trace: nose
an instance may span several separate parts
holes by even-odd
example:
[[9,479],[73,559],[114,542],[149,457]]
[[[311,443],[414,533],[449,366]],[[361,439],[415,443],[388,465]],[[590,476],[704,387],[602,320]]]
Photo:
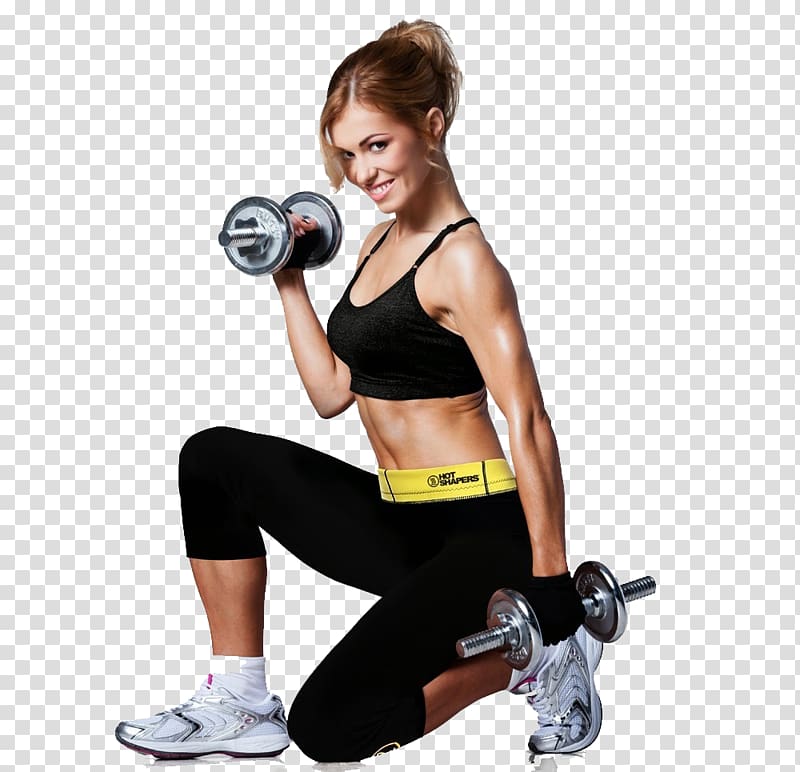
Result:
[[355,181],[358,186],[362,187],[366,187],[373,183],[376,178],[375,170],[369,160],[365,158],[363,159],[357,159],[355,162]]

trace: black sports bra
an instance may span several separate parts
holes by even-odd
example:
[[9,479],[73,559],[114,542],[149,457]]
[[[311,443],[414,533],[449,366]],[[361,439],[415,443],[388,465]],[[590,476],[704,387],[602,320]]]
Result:
[[382,399],[399,400],[451,397],[472,393],[484,387],[484,381],[470,350],[463,338],[440,325],[427,314],[419,302],[415,287],[416,270],[439,245],[448,234],[466,224],[478,221],[473,217],[467,217],[443,229],[415,262],[409,271],[378,297],[363,306],[354,306],[350,299],[351,289],[369,259],[382,244],[394,224],[390,225],[356,271],[339,302],[329,316],[327,327],[328,342],[335,353],[351,370],[351,390],[358,394]]

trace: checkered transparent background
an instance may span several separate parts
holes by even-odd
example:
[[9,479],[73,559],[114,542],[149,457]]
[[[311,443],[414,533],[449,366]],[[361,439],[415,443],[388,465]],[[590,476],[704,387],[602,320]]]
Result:
[[[132,770],[146,763],[112,737],[117,720],[149,715],[186,699],[207,672],[211,650],[207,625],[183,549],[177,481],[178,450],[192,433],[218,423],[290,437],[369,469],[375,462],[354,408],[329,422],[315,416],[290,356],[280,302],[270,279],[237,273],[215,242],[225,212],[245,195],[282,197],[302,188],[330,194],[315,137],[328,80],[341,58],[402,18],[431,18],[449,30],[466,78],[461,107],[447,147],[466,202],[513,278],[561,454],[567,493],[571,567],[588,558],[604,560],[624,579],[650,572],[659,582],[658,596],[635,604],[625,638],[607,649],[596,678],[604,706],[603,732],[580,757],[538,760],[536,768],[722,770],[748,764],[795,770],[797,676],[795,599],[797,423],[797,4],[789,2],[527,3],[528,15],[511,14],[512,3],[339,2],[347,13],[332,15],[324,3],[172,2],[17,2],[0,17],[0,352],[0,491],[4,512],[0,598],[0,763],[6,769]],[[270,561],[268,656],[271,688],[291,703],[303,679],[373,601],[373,597],[327,581],[267,539]],[[523,699],[503,693],[472,706],[437,732],[400,751],[364,764],[387,769],[530,769],[525,745],[535,719]],[[349,279],[361,241],[381,214],[350,186],[332,197],[345,222],[345,242],[336,263],[307,277],[313,301],[323,323]],[[238,762],[240,768],[309,769],[312,763],[293,746],[278,762]],[[492,406],[506,448],[508,426]]]

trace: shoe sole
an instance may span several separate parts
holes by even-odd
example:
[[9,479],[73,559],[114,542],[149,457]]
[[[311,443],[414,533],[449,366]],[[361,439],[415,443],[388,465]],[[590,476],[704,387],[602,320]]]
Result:
[[121,737],[115,732],[116,739],[124,746],[142,754],[153,756],[159,759],[170,760],[176,760],[191,759],[213,754],[223,754],[238,758],[271,758],[279,755],[289,747],[289,743],[279,749],[254,752],[248,752],[236,751],[220,747],[214,749],[169,751],[135,744]]
[[592,721],[589,732],[585,737],[571,745],[551,750],[539,750],[533,742],[533,737],[529,740],[528,749],[537,755],[577,753],[589,747],[599,736],[603,718],[602,704],[594,682],[594,674],[602,656],[603,644],[587,634],[590,646],[596,653],[596,657],[590,663],[588,651],[583,652],[589,671],[591,690],[591,717],[598,715],[600,719],[596,722]]

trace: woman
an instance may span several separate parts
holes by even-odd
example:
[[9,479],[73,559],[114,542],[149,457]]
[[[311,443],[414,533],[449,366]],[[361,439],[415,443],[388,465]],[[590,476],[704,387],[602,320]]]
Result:
[[[366,192],[391,220],[379,223],[365,239],[353,278],[323,331],[309,300],[302,270],[282,270],[273,276],[285,311],[289,342],[301,379],[318,414],[329,419],[356,403],[378,463],[376,475],[287,440],[224,427],[210,428],[188,439],[180,453],[179,482],[187,553],[209,621],[214,655],[240,658],[239,673],[210,674],[189,702],[146,720],[120,723],[116,737],[127,746],[163,758],[186,758],[219,751],[235,756],[277,756],[292,740],[316,761],[353,761],[397,748],[435,729],[472,702],[503,689],[527,694],[541,724],[528,743],[535,752],[570,752],[587,747],[599,733],[602,710],[592,678],[603,648],[579,626],[585,613],[567,568],[563,490],[557,446],[544,406],[510,279],[464,205],[445,154],[445,138],[456,112],[461,74],[444,30],[431,22],[400,23],[345,59],[333,75],[319,126],[326,171],[336,189],[346,179]],[[281,700],[267,690],[263,654],[265,551],[259,527],[321,573],[381,597],[306,680],[285,720]],[[455,641],[483,627],[489,595],[505,585],[526,593],[541,623],[546,650],[536,672],[513,671],[497,652],[458,662]],[[487,388],[508,421],[514,475],[505,458],[487,408]],[[315,225],[293,218],[298,237]]]

